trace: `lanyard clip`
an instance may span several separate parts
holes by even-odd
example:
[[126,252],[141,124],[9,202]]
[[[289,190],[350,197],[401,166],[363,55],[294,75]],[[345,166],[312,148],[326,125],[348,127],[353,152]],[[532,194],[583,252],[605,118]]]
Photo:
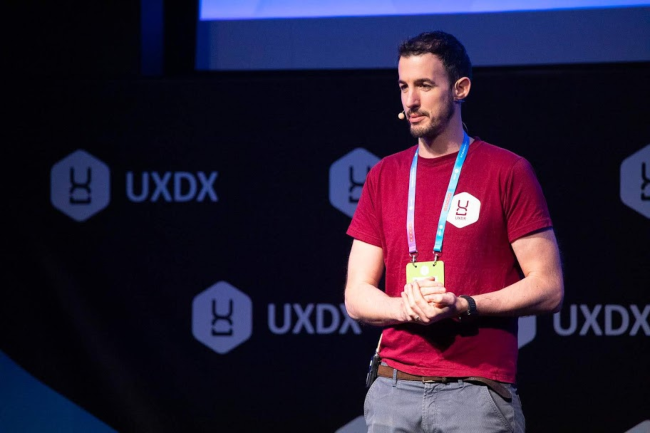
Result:
[[437,253],[435,253],[434,256],[433,266],[435,266],[438,260],[438,256],[439,257]]
[[416,252],[410,253],[411,261],[414,266],[417,266],[415,265],[418,254],[417,250]]

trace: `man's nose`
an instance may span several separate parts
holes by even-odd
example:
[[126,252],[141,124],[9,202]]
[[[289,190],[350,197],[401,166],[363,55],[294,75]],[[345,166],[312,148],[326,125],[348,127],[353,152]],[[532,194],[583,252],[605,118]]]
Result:
[[411,109],[415,107],[419,107],[420,103],[419,99],[419,95],[415,90],[411,90],[407,93],[405,101],[405,106]]

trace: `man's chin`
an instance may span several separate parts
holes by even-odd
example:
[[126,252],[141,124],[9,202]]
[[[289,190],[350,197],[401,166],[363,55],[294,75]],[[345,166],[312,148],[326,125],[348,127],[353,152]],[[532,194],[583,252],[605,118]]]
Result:
[[410,131],[411,135],[415,138],[420,138],[426,135],[427,135],[428,129],[429,128],[423,127],[415,127],[411,126]]

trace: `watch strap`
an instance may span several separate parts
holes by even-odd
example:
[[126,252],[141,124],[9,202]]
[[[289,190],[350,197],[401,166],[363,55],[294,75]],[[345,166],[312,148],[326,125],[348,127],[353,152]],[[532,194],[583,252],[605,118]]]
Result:
[[472,317],[478,315],[478,312],[475,300],[470,296],[466,295],[460,295],[459,297],[463,298],[464,299],[468,302],[468,309],[464,316],[468,316]]

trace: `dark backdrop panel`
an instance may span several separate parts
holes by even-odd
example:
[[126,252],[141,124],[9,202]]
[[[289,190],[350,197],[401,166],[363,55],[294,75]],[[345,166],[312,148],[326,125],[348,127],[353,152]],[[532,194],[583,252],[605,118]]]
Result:
[[[334,431],[363,413],[365,371],[379,333],[375,328],[346,326],[342,315],[338,332],[317,333],[317,305],[337,308],[342,301],[350,239],[344,233],[351,219],[329,203],[329,167],[358,146],[381,158],[415,143],[396,116],[401,109],[394,70],[381,71],[225,74],[174,80],[41,80],[12,82],[8,98],[13,111],[5,128],[4,190],[6,223],[3,282],[5,295],[0,307],[0,349],[36,377],[119,431],[255,431],[262,427],[282,431]],[[635,318],[631,305],[643,312],[648,305],[649,219],[623,204],[619,197],[620,162],[650,142],[645,95],[650,94],[648,64],[518,69],[477,69],[470,98],[462,108],[470,134],[520,153],[533,163],[548,199],[565,264],[566,301],[556,320],[567,329],[574,309],[577,330],[563,336],[552,316],[538,318],[535,340],[521,349],[519,382],[530,431],[624,431],[648,418],[648,317]],[[111,204],[84,222],[76,222],[50,204],[50,170],[54,164],[81,148],[111,168]],[[250,339],[222,355],[192,337],[192,303],[196,295],[223,280],[251,297],[253,328]],[[169,172],[214,173],[217,201],[130,201],[127,195],[126,176]],[[598,335],[594,323],[604,330],[606,305],[621,305],[637,328],[636,334]],[[290,305],[291,332],[273,333],[268,310],[275,308],[277,325],[282,323],[285,303]]]
[[[141,42],[140,2],[85,2],[78,0],[63,0],[55,2],[6,2],[5,16],[10,18],[4,27],[3,73],[23,77],[125,77],[135,77],[140,74]],[[168,25],[169,29],[168,37],[175,49],[183,42],[178,32],[178,24],[186,14],[191,13],[191,4],[185,12],[179,13],[177,5],[170,5],[170,11],[176,12],[177,21]],[[192,26],[187,29],[191,34]],[[167,0],[173,3],[177,0]]]

